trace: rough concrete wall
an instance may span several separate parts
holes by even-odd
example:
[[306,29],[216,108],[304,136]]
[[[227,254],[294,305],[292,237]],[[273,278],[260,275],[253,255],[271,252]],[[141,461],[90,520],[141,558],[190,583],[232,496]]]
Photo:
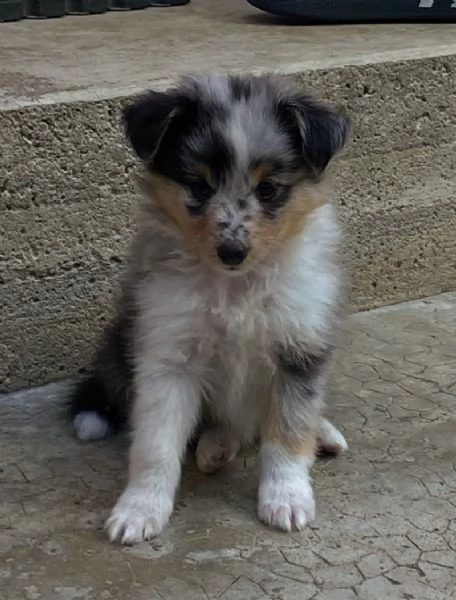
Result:
[[336,195],[347,234],[347,263],[352,271],[354,308],[363,309],[412,298],[422,297],[456,288],[456,57],[380,64],[360,67],[350,66],[341,69],[303,74],[298,79],[329,100],[346,106],[353,120],[353,142],[336,165],[335,180]]
[[[75,373],[90,360],[95,340],[110,311],[112,296],[132,229],[136,193],[130,175],[134,162],[123,141],[118,120],[122,100],[52,105],[0,112],[0,391],[41,383]],[[410,298],[424,296],[455,288],[456,224],[456,101],[455,86],[456,58],[443,58],[306,72],[294,78],[330,101],[346,106],[354,121],[353,142],[335,166],[335,185],[341,218],[347,230],[346,260],[353,274],[353,307],[365,308]]]

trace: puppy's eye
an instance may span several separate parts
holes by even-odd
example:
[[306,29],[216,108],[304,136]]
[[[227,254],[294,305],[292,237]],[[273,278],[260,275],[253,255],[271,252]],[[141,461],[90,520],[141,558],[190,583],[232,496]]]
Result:
[[209,200],[213,195],[214,191],[210,185],[203,179],[199,179],[194,181],[189,184],[189,190],[191,194],[194,199],[200,202],[205,202]]
[[279,190],[279,188],[277,184],[269,180],[262,180],[258,185],[255,191],[258,198],[261,202],[269,202],[275,198]]

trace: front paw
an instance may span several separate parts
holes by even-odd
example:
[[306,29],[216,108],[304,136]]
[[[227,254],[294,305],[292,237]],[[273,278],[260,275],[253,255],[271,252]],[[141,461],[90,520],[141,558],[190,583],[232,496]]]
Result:
[[308,479],[300,479],[299,481],[293,482],[279,482],[269,481],[261,484],[259,490],[258,513],[259,519],[269,526],[276,529],[289,532],[293,530],[301,530],[315,518],[315,503],[312,488]]
[[174,501],[165,494],[149,488],[127,488],[119,499],[106,523],[105,528],[111,542],[118,540],[123,544],[135,544],[159,535],[167,524],[171,515]]

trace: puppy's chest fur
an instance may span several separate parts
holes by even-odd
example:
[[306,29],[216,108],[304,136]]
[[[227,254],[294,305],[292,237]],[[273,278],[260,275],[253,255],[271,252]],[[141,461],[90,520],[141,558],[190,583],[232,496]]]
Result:
[[196,360],[201,359],[204,365],[201,373],[206,399],[213,415],[222,420],[229,422],[242,438],[248,439],[255,435],[260,414],[268,401],[271,382],[275,369],[274,342],[277,338],[274,314],[275,304],[273,291],[262,288],[256,289],[255,283],[234,279],[225,281],[222,288],[215,287],[209,290],[202,307],[200,323],[201,329],[194,346],[197,354]]
[[207,299],[204,313],[208,331],[214,338],[215,345],[223,348],[228,345],[245,347],[252,351],[256,347],[264,347],[272,336],[271,326],[272,322],[272,310],[273,298],[271,293],[267,291],[260,293],[248,289],[247,283],[235,280],[228,281],[223,290],[213,290]]
[[[199,282],[196,290],[183,292],[182,302],[175,312],[176,323],[180,321],[187,333],[181,332],[187,340],[180,348],[188,347],[188,362],[200,366],[206,373],[212,369],[218,377],[224,372],[228,373],[239,369],[240,364],[253,368],[254,364],[267,363],[271,360],[273,340],[277,339],[275,312],[277,309],[273,291],[266,289],[261,285],[257,287],[257,282],[225,278],[225,281]],[[173,319],[171,314],[168,319]],[[186,317],[182,319],[183,313]]]

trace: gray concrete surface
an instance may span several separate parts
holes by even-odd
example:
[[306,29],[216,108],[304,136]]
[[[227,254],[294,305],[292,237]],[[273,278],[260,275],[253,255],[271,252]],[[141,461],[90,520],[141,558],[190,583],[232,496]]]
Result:
[[319,514],[313,526],[303,533],[288,535],[270,531],[258,523],[255,516],[256,473],[254,456],[248,452],[238,458],[226,471],[210,478],[198,473],[189,459],[171,527],[158,539],[129,549],[109,544],[102,531],[102,522],[122,486],[125,476],[126,438],[117,438],[92,445],[78,444],[69,433],[63,420],[62,407],[68,384],[62,383],[0,397],[0,599],[5,600],[355,600],[453,600],[456,587],[456,293],[358,314],[352,319],[329,391],[329,414],[345,433],[350,451],[337,460],[317,462],[314,477]]
[[256,70],[271,69],[290,74],[299,84],[347,109],[353,120],[353,141],[335,167],[335,193],[347,234],[345,260],[354,277],[353,308],[365,308],[446,291],[456,287],[454,256],[456,251],[455,173],[456,147],[455,25],[373,25],[333,27],[291,27],[259,13],[242,0],[230,2],[195,0],[188,7],[40,21],[28,20],[0,26],[0,332],[0,392],[40,384],[72,375],[89,362],[97,336],[110,311],[112,294],[133,227],[136,194],[131,176],[135,163],[125,146],[119,126],[119,110],[129,92],[154,84],[160,86],[180,72],[214,69]]
[[264,14],[252,7],[244,0],[193,0],[190,5],[176,9],[149,10],[55,19],[46,21],[26,20],[17,23],[3,24],[0,31],[0,106],[16,106],[21,104],[115,97],[129,94],[133,90],[168,80],[181,73],[190,71],[271,69],[293,73],[311,69],[449,55],[456,53],[456,24],[402,24],[293,27],[276,18]]

